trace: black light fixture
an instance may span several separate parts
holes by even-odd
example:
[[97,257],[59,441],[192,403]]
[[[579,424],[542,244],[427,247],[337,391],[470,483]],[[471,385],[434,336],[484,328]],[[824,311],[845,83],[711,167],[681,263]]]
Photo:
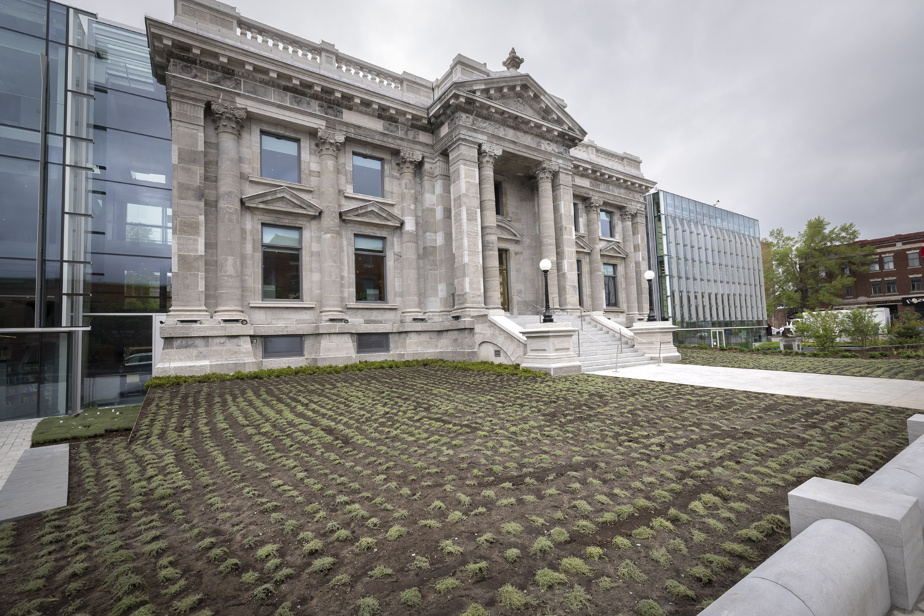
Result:
[[542,323],[549,323],[553,322],[553,318],[550,307],[548,277],[548,273],[551,268],[551,261],[548,259],[542,259],[539,264],[539,266],[543,273],[544,277],[545,309],[542,318]]
[[644,274],[645,279],[648,281],[649,307],[649,311],[646,321],[651,322],[656,321],[656,317],[653,304],[653,287],[652,282],[656,275],[655,272],[649,269]]

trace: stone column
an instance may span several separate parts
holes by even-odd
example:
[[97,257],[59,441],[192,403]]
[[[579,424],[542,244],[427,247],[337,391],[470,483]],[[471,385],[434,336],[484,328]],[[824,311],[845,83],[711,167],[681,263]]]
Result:
[[[550,305],[554,308],[559,308],[558,275],[554,222],[555,218],[552,190],[552,179],[554,174],[558,172],[559,168],[558,164],[550,161],[543,161],[533,169],[532,173],[537,181],[539,230],[540,238],[540,259],[549,259],[553,265],[549,272],[549,291]],[[535,268],[536,275],[542,276],[537,263],[530,266]],[[539,286],[543,284],[540,279]]]
[[502,154],[502,149],[498,146],[483,142],[480,147],[481,151],[479,158],[479,182],[481,217],[482,253],[485,304],[489,313],[502,314],[500,290],[498,251],[497,244],[496,209],[494,186],[494,161]]
[[645,249],[642,243],[647,236],[645,231],[644,208],[632,208],[630,212],[632,219],[632,237],[633,255],[635,266],[635,275],[638,303],[638,316],[647,318],[649,310],[649,304],[647,286],[647,282],[644,278],[644,273],[649,267]]
[[172,299],[168,317],[171,322],[193,320],[198,321],[210,318],[205,305],[205,258],[204,173],[204,123],[205,101],[186,97],[171,91],[170,108],[173,154],[172,193],[173,222],[172,227]]
[[[624,275],[626,286],[626,318],[629,325],[636,320],[639,315],[639,309],[640,299],[637,273],[638,267],[632,233],[632,213],[624,208],[620,213],[620,219],[622,226],[622,245],[627,254],[624,269]],[[647,293],[647,288],[643,290]]]
[[404,223],[402,237],[403,292],[402,303],[402,318],[407,321],[421,319],[419,284],[416,182],[416,169],[422,158],[422,153],[404,148],[400,153],[399,159],[400,181],[400,199],[399,206]]
[[587,224],[587,240],[591,250],[589,258],[589,281],[591,304],[591,311],[602,313],[605,308],[604,285],[602,262],[600,250],[600,208],[603,203],[602,199],[593,196],[585,204]]
[[345,320],[343,310],[341,230],[340,226],[338,180],[338,155],[345,138],[344,134],[325,129],[319,129],[317,145],[319,152],[320,168],[319,199],[322,210],[321,221],[322,232],[321,243],[321,298],[319,315],[321,321],[330,321],[341,322]]
[[484,302],[481,239],[480,204],[478,180],[478,159],[476,143],[465,139],[458,139],[449,149],[450,184],[452,216],[452,235],[455,264],[455,301],[453,309],[455,316],[469,316],[475,313],[483,313],[485,309]]
[[214,315],[214,319],[243,321],[246,317],[241,305],[241,200],[239,139],[246,114],[245,109],[214,101],[210,105],[218,137],[217,206],[217,305]]
[[571,166],[559,168],[553,179],[554,222],[556,245],[556,265],[558,272],[559,305],[560,309],[579,310],[577,291],[575,235],[574,228],[572,181]]

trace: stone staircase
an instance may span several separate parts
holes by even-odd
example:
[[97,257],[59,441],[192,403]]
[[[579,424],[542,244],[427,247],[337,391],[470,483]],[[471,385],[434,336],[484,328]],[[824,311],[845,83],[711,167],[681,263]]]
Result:
[[[580,316],[554,315],[555,323],[566,324],[578,330],[573,336],[573,347],[584,372],[591,372],[658,363],[637,351],[630,341],[623,339],[621,349],[619,336],[593,322],[589,315],[585,315],[582,330]],[[508,315],[509,320],[524,328],[534,327],[541,322],[540,315],[524,315],[514,316]]]

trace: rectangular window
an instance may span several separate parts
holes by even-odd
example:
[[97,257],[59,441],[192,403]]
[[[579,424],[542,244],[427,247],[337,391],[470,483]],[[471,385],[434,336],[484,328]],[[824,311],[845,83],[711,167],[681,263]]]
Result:
[[600,210],[600,231],[601,237],[610,238],[614,237],[613,232],[613,213],[608,211]]
[[263,358],[283,358],[302,357],[304,356],[302,336],[294,335],[289,335],[285,336],[267,336],[263,338]]
[[883,255],[883,270],[894,270],[894,255]]
[[882,295],[882,281],[871,281],[871,295]]
[[265,225],[262,228],[262,299],[277,300],[297,300],[301,298],[300,287],[300,271],[301,231],[297,229]]
[[573,213],[574,225],[575,233],[583,233],[581,222],[581,205],[578,203],[573,203]]
[[605,303],[606,307],[618,307],[618,297],[617,286],[616,265],[612,264],[603,264],[604,285],[605,289]]
[[907,252],[908,258],[908,267],[920,267],[920,256],[918,252]]
[[853,297],[853,286],[851,285],[846,287],[845,292],[845,296],[848,297]]
[[912,292],[917,291],[919,292],[923,290],[922,287],[922,277],[918,276],[919,277],[910,277],[910,289]]
[[385,285],[385,239],[356,235],[354,239],[354,249],[356,296],[356,302],[386,302]]
[[382,161],[378,159],[367,157],[357,154],[353,154],[352,160],[353,174],[353,192],[359,194],[377,197],[384,197],[383,182],[383,172]]
[[263,133],[261,137],[261,177],[295,183],[299,183],[300,179],[299,168],[299,140],[278,137]]
[[880,271],[880,265],[878,256],[874,257],[870,265],[870,272],[875,272]]
[[886,294],[893,294],[897,293],[897,289],[896,280],[886,280]]
[[356,336],[356,342],[357,354],[380,353],[386,353],[390,351],[390,337],[388,333],[358,333]]
[[498,216],[506,216],[506,210],[503,198],[503,186],[501,182],[494,182],[495,214]]
[[576,271],[577,275],[577,285],[579,306],[584,308],[583,286],[582,261],[578,259],[576,263],[577,265]]

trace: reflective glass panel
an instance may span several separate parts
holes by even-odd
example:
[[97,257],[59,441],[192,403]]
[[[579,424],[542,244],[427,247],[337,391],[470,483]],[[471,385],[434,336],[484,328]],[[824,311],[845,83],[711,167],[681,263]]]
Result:
[[360,194],[381,197],[383,196],[383,185],[382,160],[365,157],[354,153],[352,160],[353,160],[353,192]]
[[93,160],[100,173],[94,175],[94,180],[102,179],[167,188],[172,184],[171,141],[167,140],[115,130],[95,129],[94,135]]
[[41,127],[42,64],[41,56],[45,51],[45,41],[21,34],[0,29],[0,66],[3,70],[0,74],[0,123],[15,126],[37,130]]
[[386,301],[385,284],[385,273],[384,238],[375,238],[356,235],[354,238],[355,252],[354,256],[355,272],[356,301]]
[[90,330],[84,340],[84,369],[83,406],[94,404],[98,406],[137,403],[143,399],[143,385],[151,378],[153,363],[153,322],[151,316],[132,315],[122,316],[89,316]]
[[35,302],[36,264],[35,260],[0,259],[0,328],[31,327],[35,326]]
[[299,144],[297,140],[282,138],[266,134],[261,134],[261,173],[262,177],[296,183],[299,182]]
[[0,257],[35,258],[38,233],[39,184],[40,180],[39,170],[40,164],[36,162],[0,157],[0,223]]
[[112,128],[169,139],[172,137],[167,105],[165,101],[135,95],[112,89],[108,90],[97,88],[95,92],[94,113],[95,126]]
[[46,22],[47,2],[43,0],[0,0],[0,22],[4,27],[38,37],[46,37]]
[[167,285],[171,262],[171,258],[158,258],[94,253],[92,257],[92,268],[89,285],[88,312],[98,313],[105,312],[166,312],[168,304]]
[[21,129],[0,125],[0,155],[39,160],[40,156],[40,133],[37,131]]

